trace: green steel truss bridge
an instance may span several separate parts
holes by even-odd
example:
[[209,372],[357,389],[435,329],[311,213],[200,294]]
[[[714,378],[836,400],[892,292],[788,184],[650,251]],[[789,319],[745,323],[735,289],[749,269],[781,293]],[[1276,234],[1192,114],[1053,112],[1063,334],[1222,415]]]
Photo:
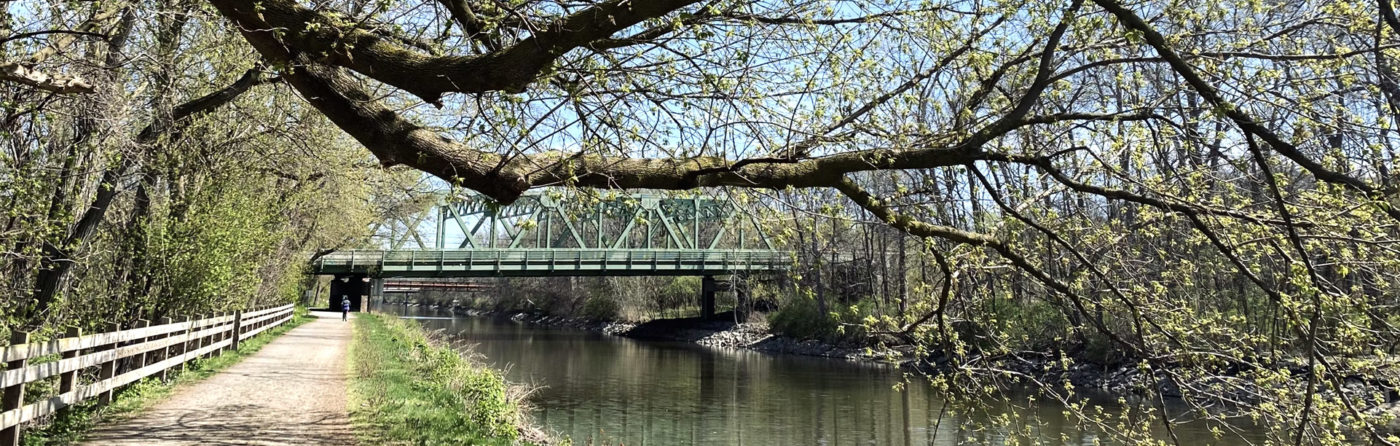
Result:
[[312,266],[313,274],[350,275],[373,277],[494,277],[559,276],[706,276],[767,272],[785,269],[791,264],[791,253],[778,250],[750,214],[741,211],[740,205],[727,198],[703,196],[681,198],[649,193],[587,195],[568,191],[546,190],[526,195],[512,204],[502,206],[482,196],[445,196],[422,212],[375,227],[382,250],[337,251],[317,259]]

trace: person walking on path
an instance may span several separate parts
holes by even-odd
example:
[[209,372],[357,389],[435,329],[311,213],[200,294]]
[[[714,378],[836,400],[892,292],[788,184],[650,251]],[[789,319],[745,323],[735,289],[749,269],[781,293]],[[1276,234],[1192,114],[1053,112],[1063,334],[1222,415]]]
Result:
[[343,296],[341,304],[342,310],[342,320],[347,322],[348,318],[348,314],[350,307],[350,301],[347,296]]

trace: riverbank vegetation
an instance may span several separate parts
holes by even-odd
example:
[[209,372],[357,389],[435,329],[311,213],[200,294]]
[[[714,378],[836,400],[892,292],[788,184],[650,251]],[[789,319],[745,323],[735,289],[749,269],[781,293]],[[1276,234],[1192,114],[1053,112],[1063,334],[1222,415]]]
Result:
[[6,3],[0,10],[0,60],[7,77],[30,68],[87,86],[82,94],[25,81],[0,82],[0,269],[0,343],[14,330],[30,331],[37,340],[75,325],[87,329],[171,316],[193,316],[293,301],[305,288],[304,262],[317,252],[362,241],[378,209],[392,204],[378,198],[386,190],[413,186],[416,176],[363,168],[373,163],[335,128],[301,103],[268,66],[249,56],[251,51],[229,38],[210,11],[192,2],[106,2],[78,5],[44,2]]
[[352,381],[350,387],[350,406],[357,433],[366,444],[489,444],[542,443],[549,440],[530,425],[523,411],[523,401],[528,392],[524,388],[507,383],[501,373],[479,363],[435,339],[413,322],[371,314],[358,314],[354,322],[355,332],[351,353]]

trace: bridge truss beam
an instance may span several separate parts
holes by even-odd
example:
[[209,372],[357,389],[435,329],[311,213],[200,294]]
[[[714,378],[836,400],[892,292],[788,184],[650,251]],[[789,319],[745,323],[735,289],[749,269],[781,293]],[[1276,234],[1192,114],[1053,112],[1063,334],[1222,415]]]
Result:
[[685,249],[694,250],[739,249],[773,250],[773,244],[751,214],[739,211],[739,206],[731,200],[712,196],[674,197],[645,193],[597,197],[565,190],[546,190],[525,196],[510,205],[502,206],[483,196],[445,196],[435,205],[422,212],[399,219],[377,230],[388,229],[387,244],[390,250],[511,249]]

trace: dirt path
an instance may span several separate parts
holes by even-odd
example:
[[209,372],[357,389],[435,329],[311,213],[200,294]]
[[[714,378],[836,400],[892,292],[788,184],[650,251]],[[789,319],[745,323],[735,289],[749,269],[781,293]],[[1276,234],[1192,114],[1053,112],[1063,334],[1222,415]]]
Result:
[[249,357],[207,380],[186,387],[129,420],[99,428],[89,436],[84,444],[97,445],[351,445],[355,444],[346,409],[347,347],[353,336],[350,323],[341,321],[339,313],[313,313],[320,318],[286,333]]

